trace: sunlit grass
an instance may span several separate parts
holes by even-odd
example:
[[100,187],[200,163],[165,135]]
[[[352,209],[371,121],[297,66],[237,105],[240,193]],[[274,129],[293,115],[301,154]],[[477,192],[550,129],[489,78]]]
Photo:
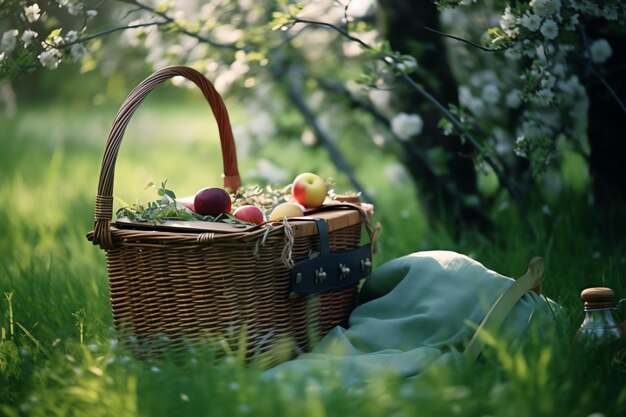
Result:
[[[296,379],[264,381],[261,369],[243,365],[235,356],[218,360],[210,348],[190,350],[186,357],[139,361],[117,344],[111,321],[104,255],[84,238],[93,223],[93,209],[102,152],[115,109],[82,111],[54,107],[23,109],[17,119],[3,122],[0,146],[0,236],[0,324],[6,340],[16,341],[16,369],[0,371],[0,414],[11,416],[134,416],[208,415],[311,416],[395,416],[438,415],[587,416],[597,412],[610,417],[626,407],[625,374],[616,372],[608,354],[586,354],[571,345],[572,334],[582,318],[582,306],[577,294],[586,286],[607,285],[624,297],[626,289],[622,276],[626,263],[626,243],[620,234],[625,226],[618,207],[613,215],[598,222],[586,198],[565,195],[560,203],[547,206],[535,200],[530,220],[537,227],[537,238],[529,240],[513,207],[504,205],[494,214],[500,231],[489,238],[472,232],[453,237],[443,225],[430,228],[416,201],[417,190],[407,181],[394,182],[382,173],[390,159],[373,151],[349,156],[360,178],[376,198],[375,219],[383,224],[376,263],[422,249],[448,249],[465,253],[507,276],[522,276],[531,257],[539,255],[546,259],[543,292],[560,303],[572,323],[559,334],[541,341],[531,337],[521,350],[497,339],[489,341],[489,354],[473,368],[440,369],[406,381],[384,374],[359,386],[345,387],[338,378],[303,375]],[[155,199],[154,189],[143,190],[146,183],[165,181],[180,194],[191,194],[203,186],[220,184],[221,158],[210,112],[194,111],[179,106],[142,108],[130,124],[116,166],[115,195],[129,201]],[[253,171],[259,158],[265,158],[285,169],[288,179],[305,168],[336,179],[338,191],[351,189],[345,178],[332,167],[323,149],[308,149],[279,137],[239,161],[244,183],[259,182],[259,177],[245,175]],[[14,335],[9,331],[9,302],[4,293],[10,293]],[[566,171],[577,189],[575,163]],[[341,147],[350,148],[352,141],[346,140]]]

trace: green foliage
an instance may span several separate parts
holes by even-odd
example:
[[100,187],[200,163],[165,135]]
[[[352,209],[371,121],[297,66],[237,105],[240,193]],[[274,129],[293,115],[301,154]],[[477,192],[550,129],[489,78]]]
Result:
[[21,374],[19,351],[14,341],[10,340],[3,340],[0,344],[0,374],[9,379],[17,377]]
[[[149,222],[155,224],[162,223],[167,220],[173,219],[186,220],[196,220],[215,221],[215,216],[202,216],[187,210],[176,203],[176,196],[174,192],[165,187],[167,180],[161,183],[161,185],[157,192],[161,199],[155,201],[151,201],[144,205],[144,203],[139,203],[128,206],[121,207],[116,213],[117,218],[125,217],[133,221],[144,222]],[[152,188],[154,184],[150,183],[146,188]]]

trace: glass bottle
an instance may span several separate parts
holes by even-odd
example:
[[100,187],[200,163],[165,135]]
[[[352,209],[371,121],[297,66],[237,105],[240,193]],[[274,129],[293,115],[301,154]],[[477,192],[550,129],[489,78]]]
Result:
[[[581,325],[576,334],[576,340],[586,346],[602,346],[610,344],[619,340],[623,335],[623,330],[613,316],[613,310],[617,309],[614,304],[614,293],[612,289],[604,287],[593,287],[585,289],[581,293],[581,297],[584,302],[585,317]],[[626,299],[620,301],[626,301]]]

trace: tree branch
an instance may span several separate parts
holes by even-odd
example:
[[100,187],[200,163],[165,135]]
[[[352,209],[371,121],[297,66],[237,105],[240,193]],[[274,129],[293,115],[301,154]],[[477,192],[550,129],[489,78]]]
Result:
[[346,31],[342,29],[331,23],[300,18],[293,16],[293,24],[300,23],[317,26],[325,27],[333,30],[337,32],[347,39],[357,43],[363,47],[369,50],[373,50],[373,47],[372,47],[360,39],[351,35]]
[[144,27],[158,26],[167,24],[167,22],[155,22],[136,24],[124,26],[110,28],[87,36],[76,39],[75,41],[67,42],[59,47],[65,47],[80,43],[83,43],[96,38],[107,35],[112,33],[129,29],[134,29]]
[[481,50],[487,52],[499,52],[504,51],[512,47],[514,44],[499,48],[488,48],[476,43],[460,37],[443,32],[428,27],[424,27],[424,29],[437,34],[441,36],[456,40],[463,43],[467,44],[473,47]]
[[196,39],[200,42],[208,44],[217,48],[234,50],[235,51],[239,49],[233,44],[226,44],[217,42],[207,37],[201,35],[197,32],[192,32],[177,24],[177,22],[166,13],[157,11],[153,8],[136,0],[117,0],[117,1],[133,5],[138,7],[138,9],[144,10],[163,19],[165,24],[172,24],[176,25],[178,31],[181,33]]
[[345,173],[352,184],[362,195],[365,201],[375,205],[374,199],[367,192],[355,175],[354,172],[328,133],[322,128],[313,112],[305,100],[301,88],[300,84],[293,73],[287,75],[287,80],[288,96],[293,103],[303,116],[308,125],[310,125],[318,139],[328,151],[331,159],[335,166],[341,171]]
[[591,66],[591,74],[597,78],[605,88],[624,113],[626,113],[626,105],[622,101],[616,92],[606,79],[600,73],[595,67]]
[[[433,166],[425,155],[421,152],[414,142],[400,140],[389,128],[390,124],[389,119],[369,103],[355,97],[344,85],[336,83],[332,83],[327,80],[317,78],[317,80],[324,89],[328,91],[342,96],[349,100],[350,104],[357,107],[369,114],[390,133],[395,141],[409,157],[411,161],[417,163],[426,172],[426,178],[422,178],[422,182],[431,180],[436,182],[440,187],[442,191],[456,201],[463,202],[463,197],[459,190],[451,185],[444,177],[438,174]],[[462,206],[466,209],[471,211],[479,219],[485,224],[492,224],[488,214],[479,207],[469,206]]]
[[[443,114],[461,133],[464,138],[469,142],[476,151],[484,155],[485,162],[491,167],[498,178],[501,184],[509,193],[519,211],[525,225],[528,234],[532,237],[535,235],[534,230],[528,219],[527,209],[524,200],[518,191],[491,156],[483,153],[483,149],[480,143],[465,127],[461,121],[433,96],[413,80],[409,75],[404,72],[400,72],[402,78],[420,95],[424,98]],[[368,50],[373,50],[373,47],[342,29],[331,23],[306,19],[303,19],[293,16],[294,22],[324,27],[335,31],[349,40],[357,43]],[[397,64],[395,60],[386,56],[378,58],[383,62],[393,67]]]
[[584,57],[585,63],[585,67],[587,74],[590,74],[597,78],[600,82],[606,89],[610,95],[616,102],[623,112],[626,113],[626,106],[619,96],[605,78],[597,70],[594,66],[591,57],[591,52],[588,38],[585,29],[585,27],[581,24],[578,25],[579,30],[583,43],[583,47],[585,51],[585,55]]

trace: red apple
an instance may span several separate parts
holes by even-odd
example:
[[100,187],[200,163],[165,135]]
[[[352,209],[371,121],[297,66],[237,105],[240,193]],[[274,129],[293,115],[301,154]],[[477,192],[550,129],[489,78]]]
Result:
[[212,188],[205,188],[198,191],[194,198],[194,211],[199,214],[204,215],[218,216],[220,214],[231,211],[231,202],[230,195],[224,190],[220,188],[214,187]]
[[312,173],[300,173],[294,180],[292,184],[292,193],[295,200],[306,208],[316,208],[322,206],[327,195],[327,187],[325,181],[317,175]]
[[237,219],[248,222],[256,224],[261,224],[265,222],[265,217],[262,211],[257,207],[253,205],[243,205],[235,210],[233,214]]
[[177,203],[182,206],[187,208],[190,210],[195,212],[194,202],[195,196],[187,196],[180,198],[176,198],[176,203]]

